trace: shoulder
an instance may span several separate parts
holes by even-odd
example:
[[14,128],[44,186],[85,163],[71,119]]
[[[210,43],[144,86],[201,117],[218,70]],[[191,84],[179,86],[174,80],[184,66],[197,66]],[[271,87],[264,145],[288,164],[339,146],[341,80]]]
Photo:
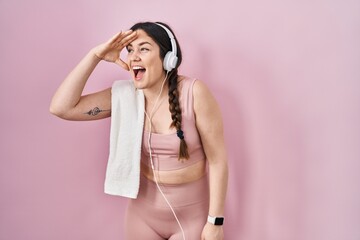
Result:
[[203,81],[197,79],[194,83],[193,90],[194,107],[194,111],[196,116],[210,116],[217,115],[219,111],[219,107],[217,102],[215,98],[212,93],[207,86]]
[[113,82],[112,87],[113,89],[124,88],[129,88],[133,87],[134,89],[134,85],[132,81],[133,80],[117,80]]
[[212,106],[217,103],[211,92],[207,86],[202,80],[185,76],[179,76],[178,81],[181,91],[182,92],[186,91],[193,95],[192,96],[194,104],[194,108],[196,108],[196,105],[202,105],[202,107],[204,107],[203,105],[208,105]]
[[113,82],[111,90],[112,94],[121,94],[134,92],[136,88],[132,80],[118,80]]
[[213,99],[213,96],[211,92],[207,86],[204,82],[198,79],[197,78],[193,84],[193,91],[194,101],[202,102],[208,100]]
[[182,88],[183,86],[187,86],[187,87],[192,89],[194,95],[201,95],[207,92],[210,93],[205,83],[202,83],[204,82],[200,80],[195,78],[191,78],[187,76],[181,75],[179,75],[178,79],[178,83],[181,87]]
[[193,87],[194,104],[194,108],[196,123],[196,125],[203,139],[208,139],[213,137],[211,136],[218,135],[222,130],[222,118],[220,108],[215,98],[205,83],[200,80],[196,80]]
[[193,82],[197,80],[195,78],[191,78],[187,76],[181,75],[179,75],[178,78],[178,85],[182,87],[183,86],[188,86],[193,85]]

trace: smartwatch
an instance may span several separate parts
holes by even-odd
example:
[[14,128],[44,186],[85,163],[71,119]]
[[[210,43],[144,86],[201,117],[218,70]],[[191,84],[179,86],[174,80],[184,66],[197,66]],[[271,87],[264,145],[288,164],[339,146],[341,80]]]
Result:
[[209,215],[207,221],[212,224],[215,225],[219,226],[223,225],[224,221],[224,217],[214,217]]

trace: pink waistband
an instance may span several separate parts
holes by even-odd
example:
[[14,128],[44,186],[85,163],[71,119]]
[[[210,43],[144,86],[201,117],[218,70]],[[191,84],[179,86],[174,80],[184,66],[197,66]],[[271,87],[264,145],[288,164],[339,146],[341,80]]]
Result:
[[[182,207],[199,203],[199,202],[208,201],[209,197],[208,179],[207,174],[199,179],[193,182],[182,184],[160,184],[160,187],[166,197],[173,207]],[[140,186],[140,190],[137,199],[134,201],[143,201],[148,204],[161,208],[168,208],[167,204],[157,187],[156,183],[146,178],[145,176],[141,175]]]

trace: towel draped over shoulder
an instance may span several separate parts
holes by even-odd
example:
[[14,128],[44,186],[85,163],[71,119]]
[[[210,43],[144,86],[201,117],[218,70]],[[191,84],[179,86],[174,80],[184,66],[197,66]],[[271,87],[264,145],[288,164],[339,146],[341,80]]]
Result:
[[144,96],[143,91],[135,88],[132,80],[122,80],[113,82],[111,101],[111,117],[110,140],[110,149],[106,173],[104,188],[104,192],[108,194],[126,197],[136,199],[138,194],[140,182],[140,164],[142,137],[144,122]]

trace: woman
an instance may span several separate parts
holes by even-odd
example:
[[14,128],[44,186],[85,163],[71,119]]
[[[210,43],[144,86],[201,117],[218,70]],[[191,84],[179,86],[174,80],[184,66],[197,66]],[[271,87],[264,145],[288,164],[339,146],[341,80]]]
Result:
[[[144,121],[140,161],[140,186],[136,199],[130,200],[126,215],[126,239],[147,239],[152,240],[169,239],[174,240],[187,239],[220,240],[224,238],[222,225],[228,174],[226,153],[223,135],[223,128],[220,110],[213,96],[201,81],[178,75],[178,68],[182,60],[181,51],[177,41],[169,27],[163,23],[144,22],[136,24],[128,31],[119,33],[105,43],[99,45],[91,50],[65,79],[56,92],[52,100],[50,111],[58,117],[69,120],[93,120],[109,117],[114,113],[112,97],[115,93],[110,88],[91,94],[82,96],[83,89],[90,75],[101,60],[117,64],[131,73],[134,89],[140,90],[144,97]],[[127,48],[128,54],[125,61],[120,58],[120,51]],[[169,51],[171,56],[170,61],[166,55]]]

